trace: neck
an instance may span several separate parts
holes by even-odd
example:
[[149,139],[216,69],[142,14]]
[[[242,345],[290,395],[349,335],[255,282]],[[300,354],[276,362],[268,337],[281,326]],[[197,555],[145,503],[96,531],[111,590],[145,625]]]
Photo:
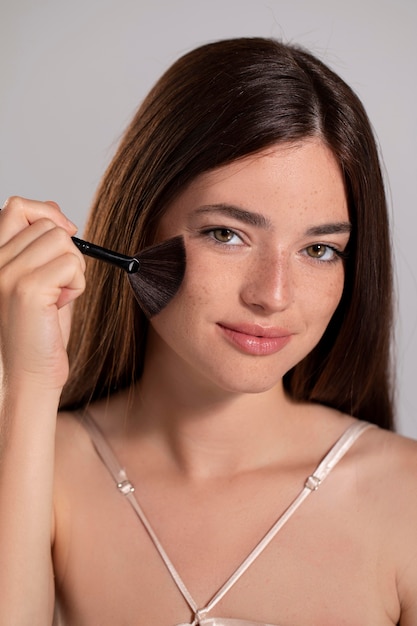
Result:
[[207,383],[197,382],[178,370],[174,376],[163,368],[156,370],[148,366],[132,397],[131,414],[141,416],[135,422],[136,426],[156,450],[160,449],[162,458],[168,458],[179,469],[193,477],[221,476],[262,466],[269,463],[286,447],[294,420],[295,406],[286,396],[281,381],[271,389],[260,393],[234,393],[214,388]]

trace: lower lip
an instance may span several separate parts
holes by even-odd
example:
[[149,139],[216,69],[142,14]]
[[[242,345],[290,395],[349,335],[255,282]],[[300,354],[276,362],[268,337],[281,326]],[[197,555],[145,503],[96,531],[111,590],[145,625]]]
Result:
[[247,354],[258,356],[267,356],[278,352],[284,348],[291,339],[291,335],[287,335],[278,337],[261,337],[247,334],[219,325],[219,327],[228,340],[242,351]]

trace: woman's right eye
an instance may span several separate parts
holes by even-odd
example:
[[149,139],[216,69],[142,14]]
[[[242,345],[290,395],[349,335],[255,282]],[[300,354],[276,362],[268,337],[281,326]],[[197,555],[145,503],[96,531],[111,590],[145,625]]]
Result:
[[226,228],[213,228],[215,229],[206,230],[205,233],[212,238],[217,242],[222,244],[237,245],[242,245],[242,240],[236,232],[230,229]]

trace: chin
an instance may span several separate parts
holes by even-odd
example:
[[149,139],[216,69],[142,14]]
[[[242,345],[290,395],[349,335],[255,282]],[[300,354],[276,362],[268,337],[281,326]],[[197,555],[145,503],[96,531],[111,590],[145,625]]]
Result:
[[233,394],[260,394],[268,392],[280,385],[282,379],[278,376],[261,378],[257,378],[254,376],[247,375],[247,377],[241,377],[238,379],[225,377],[219,380],[218,378],[212,381],[216,385],[219,390]]

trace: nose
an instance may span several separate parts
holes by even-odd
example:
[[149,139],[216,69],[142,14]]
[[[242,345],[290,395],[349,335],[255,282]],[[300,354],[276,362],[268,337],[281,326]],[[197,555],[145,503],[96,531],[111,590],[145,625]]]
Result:
[[263,254],[253,261],[246,270],[241,290],[241,300],[248,306],[256,309],[265,313],[271,313],[281,311],[287,309],[293,301],[294,293],[294,287],[293,274],[290,260],[287,255],[277,252],[267,254]]

